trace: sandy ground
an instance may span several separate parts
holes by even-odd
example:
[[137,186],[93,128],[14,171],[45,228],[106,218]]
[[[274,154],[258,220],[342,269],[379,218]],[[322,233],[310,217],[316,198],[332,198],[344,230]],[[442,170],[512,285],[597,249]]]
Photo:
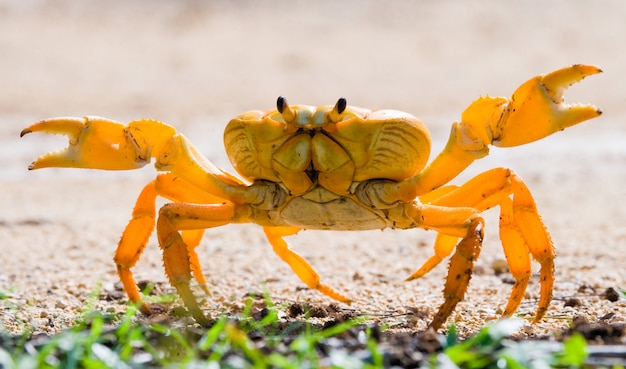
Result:
[[[107,2],[107,7],[95,1],[0,1],[0,294],[0,329],[12,332],[55,332],[72,324],[89,301],[105,313],[125,310],[125,300],[89,299],[90,294],[109,295],[119,290],[112,255],[138,192],[154,175],[154,169],[126,172],[51,169],[29,172],[26,168],[37,155],[66,146],[65,138],[34,135],[19,139],[20,130],[36,120],[53,116],[101,115],[121,121],[150,116],[169,122],[185,134],[215,163],[228,169],[220,132],[230,117],[247,110],[273,108],[277,95],[286,95],[292,103],[331,104],[344,95],[352,105],[374,108],[394,108],[414,113],[430,125],[436,153],[446,142],[449,126],[472,100],[483,94],[508,95],[527,78],[575,63],[597,64],[606,72],[573,87],[566,95],[568,101],[593,102],[605,112],[600,118],[523,147],[493,150],[489,157],[473,165],[454,182],[460,183],[493,166],[510,166],[528,182],[558,249],[555,295],[549,314],[539,325],[525,327],[524,334],[541,335],[566,327],[574,316],[618,322],[626,320],[626,299],[610,302],[601,296],[607,288],[626,289],[626,187],[626,49],[622,46],[626,35],[626,3],[618,0],[596,3],[568,0],[501,5],[495,1],[435,2],[317,1],[314,6],[302,1],[178,1]],[[356,300],[350,308],[398,325],[413,321],[422,330],[441,300],[444,264],[420,281],[401,282],[431,254],[432,232],[416,231],[306,232],[290,239],[295,249],[311,262],[327,283],[347,293]],[[211,315],[242,303],[248,293],[268,291],[276,302],[293,301],[327,304],[332,301],[306,288],[273,253],[258,226],[236,225],[209,230],[198,250],[213,294],[203,305]],[[497,317],[506,302],[511,285],[493,269],[503,258],[497,234],[497,211],[487,212],[487,239],[467,296],[453,316],[463,333]],[[137,279],[157,282],[167,290],[158,248],[153,238],[135,271]],[[535,278],[521,307],[521,316],[529,316],[535,310],[538,287]],[[425,314],[414,319],[402,314],[416,310]],[[573,296],[579,299],[578,307],[564,307]]]

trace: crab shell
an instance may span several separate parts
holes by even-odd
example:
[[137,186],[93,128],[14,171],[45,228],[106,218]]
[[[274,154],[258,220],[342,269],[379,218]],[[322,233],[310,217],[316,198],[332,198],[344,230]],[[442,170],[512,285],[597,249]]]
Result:
[[426,166],[430,150],[430,136],[424,124],[412,115],[394,110],[373,111],[352,107],[343,111],[336,122],[329,117],[336,107],[299,105],[290,107],[296,119],[287,122],[278,110],[269,112],[253,111],[245,113],[231,120],[225,129],[224,140],[228,156],[238,173],[252,182],[262,180],[279,183],[290,199],[277,215],[287,224],[309,229],[325,229],[348,230],[385,228],[390,226],[390,222],[348,195],[355,193],[359,183],[374,179],[385,179],[399,182],[413,176]]

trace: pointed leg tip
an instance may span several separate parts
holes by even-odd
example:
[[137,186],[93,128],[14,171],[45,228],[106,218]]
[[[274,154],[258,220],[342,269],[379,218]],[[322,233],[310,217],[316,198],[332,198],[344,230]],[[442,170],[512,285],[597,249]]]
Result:
[[438,331],[443,325],[447,319],[448,318],[444,319],[438,314],[439,315],[436,315],[428,326],[427,329],[429,330]]
[[416,272],[406,278],[405,280],[404,278],[404,282],[409,282],[420,278],[427,273]]
[[210,322],[203,314],[202,318],[198,317],[196,317],[194,318],[199,325],[206,328],[206,327],[210,327]]
[[539,323],[545,316],[548,310],[548,308],[546,307],[539,307],[537,311],[533,320],[533,323]]
[[32,130],[30,128],[26,128],[20,132],[20,137],[22,137],[26,135],[27,134],[32,133]]
[[151,316],[153,313],[151,306],[145,303],[141,302],[139,308],[140,312],[145,316]]

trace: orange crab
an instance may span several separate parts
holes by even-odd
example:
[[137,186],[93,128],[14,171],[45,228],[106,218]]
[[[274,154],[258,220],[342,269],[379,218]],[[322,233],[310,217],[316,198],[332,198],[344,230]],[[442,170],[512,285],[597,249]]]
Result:
[[[431,141],[427,128],[414,116],[395,110],[370,110],[348,106],[342,97],[334,106],[290,105],[279,96],[276,110],[247,112],[232,119],[225,129],[224,140],[228,157],[244,180],[225,172],[211,163],[181,134],[172,127],[156,120],[140,119],[126,125],[99,117],[45,119],[24,129],[20,135],[39,131],[70,136],[68,149],[40,156],[29,168],[68,167],[117,170],[141,168],[155,158],[155,168],[163,173],[145,187],[139,196],[130,221],[123,234],[114,257],[120,279],[131,301],[140,303],[144,312],[150,313],[150,307],[142,301],[131,270],[138,260],[155,225],[163,255],[165,273],[198,323],[207,325],[207,320],[190,288],[191,275],[206,289],[206,282],[195,250],[205,229],[233,223],[255,223],[262,226],[273,249],[309,287],[342,302],[349,302],[348,298],[321,282],[318,273],[282,239],[303,229],[330,230],[410,229],[415,228],[433,229],[438,232],[434,247],[435,255],[407,279],[412,280],[425,274],[453,251],[443,293],[445,299],[429,326],[439,329],[464,297],[482,242],[484,222],[480,212],[495,206],[500,206],[500,237],[511,272],[516,280],[502,316],[509,316],[516,311],[523,297],[531,275],[531,256],[540,264],[540,296],[535,321],[544,317],[551,300],[554,278],[554,247],[529,190],[520,177],[509,169],[497,168],[482,173],[461,186],[445,185],[474,161],[488,155],[488,145],[507,147],[529,143],[601,114],[596,107],[589,105],[567,105],[563,103],[563,91],[572,84],[601,71],[595,66],[573,65],[530,80],[520,86],[509,99],[501,97],[482,97],[472,103],[452,126],[450,137],[443,151],[428,165]],[[173,200],[156,214],[155,201],[158,195]]]

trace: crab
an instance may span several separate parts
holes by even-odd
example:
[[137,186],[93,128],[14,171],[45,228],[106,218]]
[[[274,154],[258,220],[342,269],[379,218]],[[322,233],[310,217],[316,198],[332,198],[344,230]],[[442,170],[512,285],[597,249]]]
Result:
[[[289,105],[285,98],[279,96],[276,110],[246,112],[232,119],[225,128],[224,141],[227,155],[241,178],[228,173],[211,163],[175,128],[157,120],[141,119],[125,124],[99,117],[45,119],[25,128],[21,133],[41,132],[69,135],[69,148],[40,156],[28,168],[65,167],[121,170],[141,168],[155,158],[155,167],[160,173],[141,192],[114,256],[117,272],[130,301],[140,304],[143,313],[150,314],[152,308],[143,301],[131,270],[137,263],[155,226],[167,277],[197,322],[205,326],[208,321],[190,286],[192,275],[208,294],[208,288],[196,250],[206,229],[233,223],[256,223],[262,227],[272,248],[307,286],[341,302],[350,303],[348,297],[322,282],[319,275],[304,258],[291,249],[284,239],[303,230],[355,230],[424,228],[436,231],[433,255],[406,280],[420,278],[449,256],[449,269],[443,289],[444,300],[428,326],[438,330],[445,323],[464,296],[482,246],[484,222],[481,212],[496,206],[500,208],[500,237],[506,259],[515,282],[502,315],[506,317],[515,313],[523,298],[531,276],[531,257],[540,265],[540,293],[534,321],[542,320],[552,299],[555,252],[553,242],[539,214],[529,189],[519,176],[508,168],[495,168],[478,175],[461,185],[447,184],[473,162],[489,154],[489,146],[510,147],[529,143],[602,114],[595,106],[563,103],[563,90],[587,76],[602,72],[598,67],[586,65],[573,65],[531,79],[520,86],[510,98],[485,96],[475,100],[452,126],[448,142],[442,152],[428,164],[431,140],[426,126],[412,115],[394,110],[371,110],[349,106],[343,97],[333,106]],[[172,201],[156,211],[155,200],[160,196]]]

